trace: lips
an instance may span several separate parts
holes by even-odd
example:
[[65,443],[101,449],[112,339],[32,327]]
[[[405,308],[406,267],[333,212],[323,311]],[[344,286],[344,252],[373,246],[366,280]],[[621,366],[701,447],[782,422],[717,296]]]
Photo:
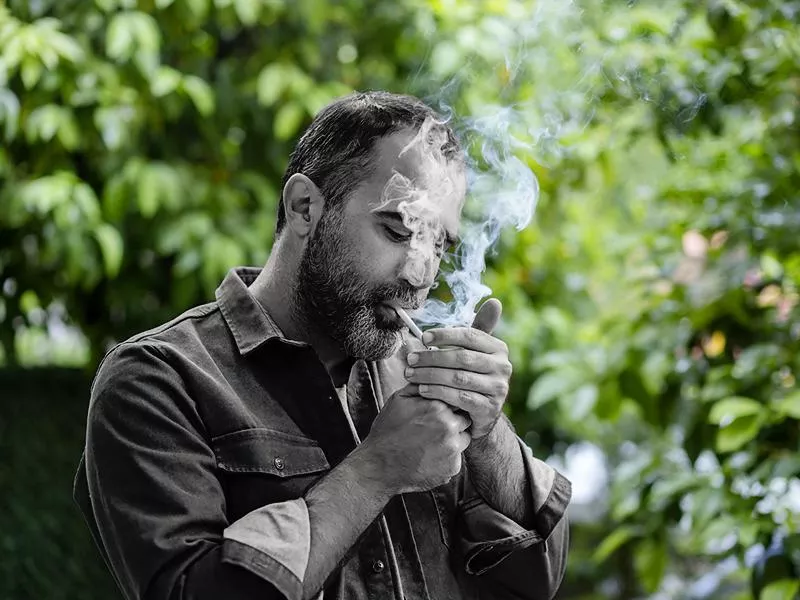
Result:
[[380,314],[383,319],[394,324],[401,324],[402,322],[396,312],[390,304],[382,303],[378,304],[376,309]]

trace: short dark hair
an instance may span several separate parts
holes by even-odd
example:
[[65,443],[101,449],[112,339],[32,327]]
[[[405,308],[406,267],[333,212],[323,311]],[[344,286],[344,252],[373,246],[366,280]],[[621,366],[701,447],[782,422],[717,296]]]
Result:
[[374,165],[372,150],[377,139],[407,128],[418,130],[428,117],[443,123],[433,128],[443,128],[447,140],[442,150],[447,159],[461,158],[461,147],[452,129],[444,122],[444,118],[419,99],[412,96],[379,91],[354,93],[336,100],[321,110],[303,134],[292,153],[282,180],[276,227],[276,235],[282,231],[286,220],[283,191],[287,181],[294,173],[302,173],[314,182],[326,199],[326,210],[341,205],[348,192],[372,174]]

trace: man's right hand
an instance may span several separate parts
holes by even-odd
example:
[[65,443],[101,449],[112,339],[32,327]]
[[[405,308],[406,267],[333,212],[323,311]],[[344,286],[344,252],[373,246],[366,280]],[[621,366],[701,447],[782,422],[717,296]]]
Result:
[[420,396],[416,385],[407,385],[389,398],[373,423],[370,433],[354,454],[360,455],[361,469],[365,476],[384,485],[391,495],[408,492],[427,491],[447,482],[461,470],[462,453],[469,445],[471,438],[467,430],[471,424],[467,416],[454,412],[450,406],[438,400],[427,399]]

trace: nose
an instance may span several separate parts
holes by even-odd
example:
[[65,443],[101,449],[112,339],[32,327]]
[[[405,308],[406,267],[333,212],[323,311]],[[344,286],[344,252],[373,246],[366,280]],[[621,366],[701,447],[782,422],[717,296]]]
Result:
[[406,255],[406,259],[401,268],[400,274],[400,278],[406,281],[414,289],[427,291],[433,284],[436,276],[437,264],[436,255],[434,251],[419,247],[411,247]]

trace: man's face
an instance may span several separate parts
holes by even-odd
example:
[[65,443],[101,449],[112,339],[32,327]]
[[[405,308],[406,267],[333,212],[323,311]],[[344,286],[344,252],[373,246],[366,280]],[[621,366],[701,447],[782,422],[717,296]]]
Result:
[[440,164],[440,157],[428,151],[415,132],[402,131],[378,140],[373,151],[375,163],[374,173],[353,191],[339,208],[325,211],[301,258],[296,296],[307,318],[341,344],[348,356],[370,360],[385,358],[398,350],[402,325],[396,314],[387,304],[413,309],[421,305],[434,282],[443,251],[456,239],[464,196],[465,182],[463,169],[455,163]]

